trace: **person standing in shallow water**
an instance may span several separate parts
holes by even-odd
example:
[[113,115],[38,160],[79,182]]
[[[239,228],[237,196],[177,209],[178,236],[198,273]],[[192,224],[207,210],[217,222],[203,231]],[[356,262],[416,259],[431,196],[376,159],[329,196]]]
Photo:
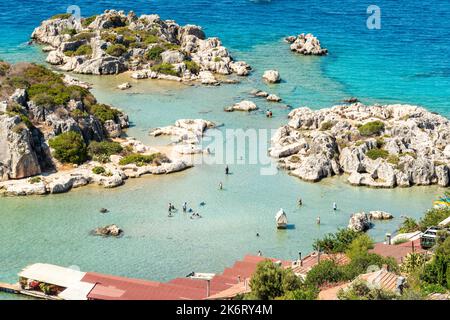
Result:
[[336,202],[333,202],[333,210],[337,211],[335,210],[337,210],[337,206]]
[[183,206],[182,207],[183,212],[186,213],[187,209],[187,202],[184,202]]
[[229,169],[228,164],[225,169],[225,174],[228,175],[229,173]]
[[219,190],[222,190],[223,189],[223,185],[221,181],[219,184]]

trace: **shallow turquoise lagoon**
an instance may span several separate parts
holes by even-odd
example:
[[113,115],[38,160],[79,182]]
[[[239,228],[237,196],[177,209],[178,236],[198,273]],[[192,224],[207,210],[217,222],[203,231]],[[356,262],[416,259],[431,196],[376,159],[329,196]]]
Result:
[[[419,217],[444,190],[436,187],[384,190],[352,187],[345,183],[346,176],[328,179],[316,184],[306,183],[281,171],[272,176],[261,176],[260,165],[231,165],[232,175],[225,178],[223,165],[204,164],[177,174],[128,180],[123,187],[111,190],[90,186],[61,195],[38,197],[0,199],[0,281],[14,282],[21,267],[37,261],[67,266],[75,265],[83,270],[156,280],[166,280],[192,272],[218,272],[246,254],[261,251],[266,255],[282,258],[296,258],[300,250],[304,255],[311,250],[312,240],[347,225],[350,214],[362,210],[384,210],[395,214],[394,221],[377,223],[370,233],[376,240],[382,240],[386,232],[394,232],[403,215]],[[158,12],[165,18],[173,18],[182,23],[195,23],[204,26],[208,35],[219,36],[236,58],[245,60],[254,67],[254,73],[239,84],[214,87],[188,86],[148,80],[132,81],[133,89],[124,92],[115,89],[116,85],[130,80],[123,75],[107,77],[79,76],[95,85],[93,91],[101,102],[110,103],[128,113],[133,125],[127,133],[153,145],[167,144],[168,139],[150,138],[147,132],[152,128],[170,124],[181,118],[201,118],[223,123],[221,130],[240,128],[273,129],[285,123],[290,106],[328,107],[350,96],[356,96],[366,103],[406,103],[419,104],[448,116],[450,92],[450,32],[446,25],[450,12],[450,4],[440,1],[378,2],[382,10],[382,30],[368,31],[365,26],[367,1],[316,2],[296,1],[189,1],[168,1],[99,1],[93,5],[90,1],[77,1],[84,15],[91,15],[110,7],[132,9],[139,13]],[[39,21],[65,9],[71,3],[59,2],[57,6],[48,1],[24,1],[14,5],[19,9],[15,13],[4,9],[13,2],[8,0],[0,3],[0,58],[10,61],[30,60],[42,62],[44,58],[38,47],[25,45],[29,35]],[[290,52],[281,37],[306,31],[315,33],[331,53],[326,57],[300,57]],[[261,111],[249,114],[223,112],[224,107],[240,100],[250,98],[249,91],[255,87],[275,93],[283,98],[283,104],[270,104],[254,98]],[[122,238],[108,239],[89,235],[90,229],[115,222],[126,231]],[[180,208],[184,200],[201,213],[202,219],[192,220],[180,213],[168,219],[166,209],[168,201]],[[296,227],[285,231],[275,230],[274,215],[281,207],[287,212],[289,220]],[[267,86],[260,81],[263,70],[279,69],[283,79],[281,84]],[[263,111],[270,107],[275,117],[267,120]],[[298,208],[296,204],[298,197],[303,197],[304,207]],[[101,206],[110,209],[108,214],[98,213]],[[218,181],[224,182],[224,190],[218,191]],[[337,202],[339,211],[332,211],[332,202]],[[322,225],[315,225],[317,216],[321,217]]]

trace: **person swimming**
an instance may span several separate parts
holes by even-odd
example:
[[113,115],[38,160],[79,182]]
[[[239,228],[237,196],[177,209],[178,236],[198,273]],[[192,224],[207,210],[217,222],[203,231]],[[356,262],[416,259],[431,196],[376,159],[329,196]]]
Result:
[[301,206],[302,206],[303,203],[301,198],[299,198],[298,201],[298,205]]

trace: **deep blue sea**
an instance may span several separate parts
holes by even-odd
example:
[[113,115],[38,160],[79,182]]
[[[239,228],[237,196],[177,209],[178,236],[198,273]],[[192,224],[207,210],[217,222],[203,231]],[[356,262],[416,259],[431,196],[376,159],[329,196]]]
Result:
[[[225,128],[276,128],[285,123],[288,110],[273,105],[274,117],[268,121],[262,111],[248,114],[223,112],[224,107],[242,99],[250,99],[249,90],[258,88],[275,93],[292,106],[328,107],[352,95],[367,103],[385,103],[400,102],[420,105],[450,117],[450,0],[413,0],[403,1],[369,0],[316,1],[288,0],[255,1],[245,0],[146,0],[99,1],[2,0],[0,4],[0,58],[9,61],[33,61],[45,63],[39,47],[26,45],[31,32],[43,20],[64,11],[71,5],[79,5],[82,16],[91,16],[110,8],[132,10],[139,14],[159,13],[163,19],[174,19],[180,24],[197,24],[202,26],[208,36],[218,36],[235,57],[246,61],[254,67],[253,73],[240,84],[215,87],[191,87],[147,81],[132,81],[134,87],[126,92],[115,90],[116,85],[131,80],[123,75],[107,77],[78,76],[94,84],[93,92],[101,102],[113,104],[128,113],[133,125],[127,132],[147,143],[168,143],[149,138],[148,129],[171,124],[177,119],[197,117],[223,123]],[[315,184],[303,182],[281,171],[275,176],[261,176],[258,165],[232,165],[233,175],[224,177],[223,166],[200,165],[181,173],[168,176],[150,176],[126,182],[125,186],[111,190],[91,186],[60,195],[20,198],[0,198],[0,281],[14,282],[18,271],[29,263],[44,262],[65,266],[76,265],[83,270],[156,280],[167,280],[192,272],[219,272],[246,254],[262,250],[263,254],[288,259],[310,251],[313,240],[348,224],[349,214],[363,210],[385,210],[395,215],[394,221],[377,223],[370,233],[377,241],[383,240],[385,232],[395,232],[403,214],[418,218],[444,190],[435,187],[383,190],[353,187],[345,183],[345,177],[338,177]],[[305,32],[314,33],[331,54],[324,57],[303,57],[290,52],[282,37]],[[187,201],[205,217],[194,221],[180,215],[167,219],[166,207],[169,201],[178,206]],[[106,239],[89,236],[89,231],[97,226],[116,223],[126,231],[121,239]],[[377,5],[381,10],[381,30],[369,30],[366,25],[368,5]],[[274,228],[274,216],[281,206],[296,229],[278,232]],[[262,71],[273,68],[280,70],[283,83],[268,86],[261,81]],[[108,207],[111,212],[105,216],[98,213],[100,207]],[[304,199],[304,207],[296,206],[299,195]],[[224,191],[217,191],[218,181],[224,181]],[[335,200],[340,209],[335,213],[331,206]],[[269,104],[258,100],[261,110]],[[315,221],[319,214],[322,222],[319,227]],[[207,206],[196,208],[199,202],[206,202]]]
[[[319,65],[325,76],[340,84],[342,90],[352,95],[377,101],[398,101],[419,104],[449,115],[450,81],[450,2],[439,0],[417,0],[399,1],[377,0],[308,1],[298,0],[213,0],[156,0],[86,1],[74,0],[67,1],[33,0],[5,0],[0,3],[0,58],[8,60],[30,60],[30,49],[25,44],[34,27],[42,20],[58,12],[65,12],[69,5],[80,6],[82,16],[89,16],[110,8],[133,10],[137,13],[157,13],[167,19],[174,19],[181,24],[193,23],[203,26],[208,36],[220,36],[226,46],[235,51],[251,52],[253,48],[278,41],[284,36],[304,32],[313,32],[332,53]],[[368,15],[366,11],[369,5],[378,5],[381,10],[381,30],[370,30],[365,26]],[[284,59],[281,55],[275,59]],[[269,57],[272,52],[265,52]],[[294,95],[296,88],[291,88]]]

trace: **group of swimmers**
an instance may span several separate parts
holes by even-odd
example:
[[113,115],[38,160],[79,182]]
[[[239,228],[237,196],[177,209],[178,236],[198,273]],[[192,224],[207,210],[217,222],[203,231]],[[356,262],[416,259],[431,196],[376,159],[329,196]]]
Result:
[[[192,208],[187,209],[187,202],[184,202],[182,206],[182,209],[183,213],[191,213],[190,219],[199,218],[203,217],[197,212],[194,212]],[[171,217],[173,216],[172,213],[178,211],[172,203],[169,203],[168,206],[168,212],[169,212],[168,216]],[[203,201],[202,204],[204,205]]]
[[266,112],[266,117],[268,118],[272,118],[273,114],[271,110],[267,109]]
[[[298,205],[300,206],[304,205],[303,204],[302,198],[299,198],[298,201]],[[321,222],[320,216],[318,216],[316,220],[316,222],[319,226]],[[337,211],[337,206],[336,202],[333,202],[333,210],[336,211]]]

